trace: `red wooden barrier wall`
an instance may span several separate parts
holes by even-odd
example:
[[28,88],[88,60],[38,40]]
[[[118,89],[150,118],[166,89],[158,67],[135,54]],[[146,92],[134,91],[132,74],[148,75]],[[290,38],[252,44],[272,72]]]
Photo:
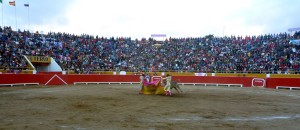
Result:
[[253,78],[251,77],[222,77],[204,76],[173,76],[173,80],[184,83],[211,83],[228,84],[243,84],[244,87],[250,87],[252,86],[252,82],[251,84]]
[[[79,75],[73,74],[75,75],[49,74],[0,74],[0,84],[4,84],[27,83],[37,83],[51,85],[64,85],[65,83],[69,84],[73,84],[75,82],[139,82],[139,75]],[[173,76],[173,80],[183,83],[208,83],[231,84],[243,84],[244,87],[252,87],[252,79],[255,77],[224,77],[202,76]],[[300,78],[266,78],[266,88],[276,88],[276,86],[289,86],[300,87]]]
[[285,86],[296,87],[300,87],[300,78],[267,78],[266,81],[266,88],[276,88],[276,86]]
[[23,83],[34,83],[38,82],[39,83],[43,81],[44,76],[31,74],[0,74],[0,84],[6,84]]

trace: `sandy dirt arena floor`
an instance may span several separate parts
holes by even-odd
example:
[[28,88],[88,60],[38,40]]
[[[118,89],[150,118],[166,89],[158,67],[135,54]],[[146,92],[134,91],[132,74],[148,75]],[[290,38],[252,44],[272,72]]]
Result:
[[43,130],[51,129],[74,130],[92,130],[96,129],[115,130],[131,130],[135,129],[156,130],[176,130],[193,129],[197,130],[206,129],[235,129],[272,130],[293,130],[300,129],[300,90],[281,90],[258,88],[224,87],[208,86],[181,86],[185,93],[177,94],[173,91],[174,95],[172,97],[159,95],[138,95],[138,85],[103,85],[88,85],[52,86],[48,87],[44,86],[8,87],[0,87],[0,129],[22,129],[32,130],[36,129]]

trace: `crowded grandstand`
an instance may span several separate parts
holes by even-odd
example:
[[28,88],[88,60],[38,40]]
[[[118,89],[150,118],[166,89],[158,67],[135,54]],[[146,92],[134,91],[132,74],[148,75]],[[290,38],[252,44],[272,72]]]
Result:
[[132,39],[129,37],[113,37],[109,38],[89,35],[77,35],[58,32],[50,32],[47,34],[42,34],[38,32],[32,33],[28,31],[15,31],[9,27],[0,27],[0,68],[2,72],[17,71],[21,71],[29,67],[22,55],[53,57],[63,70],[71,70],[77,73],[91,73],[94,71],[121,71],[138,72],[142,71],[163,72],[171,71],[192,72],[202,72],[209,73],[213,72],[222,73],[270,73],[274,74],[281,73],[299,73],[300,69],[300,58],[299,54],[300,46],[300,32],[291,33],[267,34],[256,36],[229,36],[217,37],[213,35],[209,35],[202,37],[175,38],[169,37],[162,41],[158,41],[152,38]]

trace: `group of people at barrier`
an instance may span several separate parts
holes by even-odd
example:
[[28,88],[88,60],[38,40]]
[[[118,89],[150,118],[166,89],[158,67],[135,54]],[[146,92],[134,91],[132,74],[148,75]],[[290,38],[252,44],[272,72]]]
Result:
[[22,67],[26,67],[26,63],[22,55],[47,56],[53,57],[62,68],[64,70],[71,69],[80,71],[85,70],[92,72],[92,70],[112,71],[121,70],[134,72],[141,71],[170,71],[168,70],[199,72],[229,72],[238,71],[243,72],[254,71],[258,72],[285,73],[292,71],[298,72],[300,69],[299,63],[300,59],[299,53],[300,45],[289,42],[292,40],[300,39],[299,32],[296,32],[294,36],[287,33],[272,34],[268,34],[256,36],[233,36],[216,37],[212,35],[208,35],[203,37],[189,38],[168,38],[164,41],[159,42],[151,38],[148,39],[144,38],[141,40],[121,37],[117,38],[109,38],[87,35],[77,35],[57,32],[59,33],[49,32],[48,34],[32,33],[28,31],[14,31],[9,27],[0,27],[0,66],[8,68]]

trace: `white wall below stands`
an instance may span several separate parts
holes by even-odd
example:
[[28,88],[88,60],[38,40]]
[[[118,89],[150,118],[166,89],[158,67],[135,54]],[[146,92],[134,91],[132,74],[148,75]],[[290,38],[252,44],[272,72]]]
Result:
[[51,57],[51,63],[47,66],[36,66],[37,73],[38,72],[62,72],[62,69],[61,68],[55,60]]

